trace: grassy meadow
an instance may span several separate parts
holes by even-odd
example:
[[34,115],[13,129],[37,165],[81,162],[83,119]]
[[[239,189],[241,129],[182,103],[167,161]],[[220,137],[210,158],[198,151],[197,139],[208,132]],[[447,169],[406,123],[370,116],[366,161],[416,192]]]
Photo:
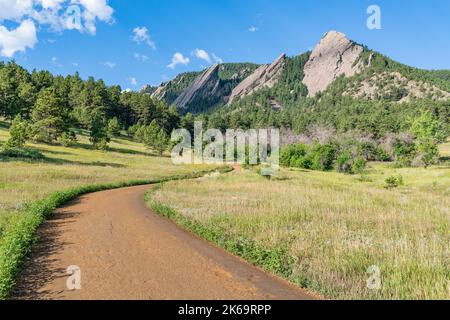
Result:
[[[244,237],[266,248],[285,248],[285,259],[293,259],[288,273],[282,272],[283,276],[303,287],[320,293],[329,298],[356,299],[450,299],[449,287],[450,273],[449,247],[450,239],[450,167],[446,165],[425,169],[416,168],[396,169],[388,164],[372,163],[364,175],[347,175],[334,172],[323,172],[282,169],[274,179],[268,180],[252,170],[246,170],[194,180],[168,182],[155,192],[148,195],[150,206],[168,206],[184,218],[213,231],[219,229],[226,235],[224,239]],[[381,289],[368,289],[367,281],[373,276],[367,271],[370,266],[377,266],[381,273]],[[386,178],[401,175],[404,184],[395,189],[386,189]],[[450,155],[450,143],[441,147],[445,156]]]
[[[58,145],[28,144],[26,145],[40,151],[46,158],[41,160],[13,159],[0,156],[0,245],[2,240],[2,236],[20,215],[27,203],[45,198],[53,192],[86,185],[127,181],[135,179],[153,179],[186,173],[206,169],[206,166],[174,166],[169,158],[157,157],[140,144],[124,139],[114,139],[110,144],[110,150],[106,152],[92,150],[87,136],[80,132],[78,138],[79,142],[77,146],[68,148]],[[0,147],[9,137],[6,123],[0,122]]]

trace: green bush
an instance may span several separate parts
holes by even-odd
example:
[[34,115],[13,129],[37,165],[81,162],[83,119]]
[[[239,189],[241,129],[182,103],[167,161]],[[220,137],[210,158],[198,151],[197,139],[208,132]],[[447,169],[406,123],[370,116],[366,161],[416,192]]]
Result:
[[349,153],[351,152],[344,152],[338,156],[336,162],[336,166],[338,171],[344,173],[348,173],[351,171],[353,159],[351,154]]
[[333,145],[329,144],[324,145],[316,143],[312,148],[310,152],[311,165],[311,169],[321,171],[328,171],[333,168],[333,164],[335,151]]
[[367,161],[362,157],[356,157],[358,158],[354,159],[351,169],[351,173],[354,174],[359,174],[363,172],[366,167],[367,163]]
[[377,160],[380,161],[384,162],[388,162],[392,161],[392,160],[388,152],[383,149],[382,146],[378,146],[377,149]]
[[69,147],[75,145],[77,141],[77,138],[75,132],[71,131],[67,132],[65,132],[61,135],[60,140],[61,145],[62,145],[65,147]]
[[337,169],[339,172],[353,174],[359,174],[363,172],[366,166],[367,162],[365,158],[361,156],[355,157],[352,156],[350,152],[344,152],[337,157],[336,164]]
[[309,146],[305,144],[298,144],[294,145],[290,145],[285,148],[282,152],[280,156],[280,162],[281,166],[307,169],[311,169],[311,160],[308,155],[309,151]]
[[403,177],[400,175],[398,176],[392,176],[388,177],[385,181],[385,189],[393,189],[398,188],[398,187],[403,185],[404,183]]

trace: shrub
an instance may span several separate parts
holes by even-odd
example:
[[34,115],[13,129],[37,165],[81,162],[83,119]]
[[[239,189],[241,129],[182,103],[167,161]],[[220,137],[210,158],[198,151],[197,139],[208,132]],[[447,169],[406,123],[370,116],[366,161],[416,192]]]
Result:
[[135,135],[137,131],[140,127],[139,125],[132,125],[134,126],[130,126],[127,131],[127,135],[130,137],[135,137]]
[[357,157],[353,162],[351,169],[351,173],[354,174],[359,174],[363,172],[366,167],[367,161],[362,157]]
[[60,138],[61,145],[68,147],[72,146],[77,143],[77,138],[75,132],[71,131],[69,131],[63,133]]
[[384,150],[382,146],[381,145],[377,147],[377,159],[378,161],[387,162],[392,161],[392,160],[388,152]]
[[366,166],[367,162],[365,158],[360,156],[358,157],[354,157],[349,153],[351,152],[345,152],[343,153],[337,157],[336,165],[339,172],[347,173],[352,174],[358,174],[363,172]]
[[385,181],[385,189],[393,189],[398,188],[398,187],[403,185],[404,183],[403,178],[400,174],[399,176],[392,176],[388,177]]
[[339,172],[348,173],[351,171],[353,159],[352,158],[352,154],[351,156],[350,152],[344,152],[337,157],[336,165]]
[[309,146],[305,144],[294,144],[286,147],[285,147],[281,153],[280,158],[280,164],[283,166],[290,167],[288,166],[296,167],[295,163],[296,163],[298,159],[306,157],[307,154],[309,149]]
[[418,156],[415,160],[419,160],[418,165],[423,166],[427,168],[432,165],[437,163],[439,158],[439,150],[437,145],[434,141],[428,140],[422,140],[417,143],[418,152]]
[[310,154],[311,164],[311,169],[321,171],[330,171],[333,167],[334,153],[335,153],[333,145],[329,144],[323,145],[316,143],[311,150]]

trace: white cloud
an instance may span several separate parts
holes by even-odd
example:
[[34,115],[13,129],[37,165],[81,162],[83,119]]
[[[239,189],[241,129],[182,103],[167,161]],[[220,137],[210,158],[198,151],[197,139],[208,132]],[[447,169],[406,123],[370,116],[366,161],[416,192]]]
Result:
[[208,53],[205,50],[201,49],[195,49],[193,53],[197,58],[207,61],[209,63],[211,63],[212,62],[210,57]]
[[131,84],[131,85],[136,86],[138,85],[137,79],[133,77],[131,77],[128,79]]
[[116,67],[116,63],[110,62],[104,62],[103,65],[111,69],[115,68]]
[[142,43],[146,43],[148,45],[153,49],[156,49],[156,45],[155,44],[151,38],[149,31],[146,27],[137,27],[133,29],[133,41],[134,41],[140,44]]
[[[37,41],[36,32],[37,27],[46,26],[52,31],[61,32],[68,29],[74,29],[94,35],[96,32],[96,22],[100,21],[109,23],[113,22],[113,17],[114,9],[108,5],[108,0],[0,0],[0,29],[1,27],[0,41],[2,48],[1,55],[6,56],[11,56],[10,52],[25,51],[26,48],[32,48]],[[6,27],[2,25],[2,21],[7,21],[20,22],[20,26],[13,30],[9,31]],[[16,32],[17,39],[11,39],[11,32]]]
[[257,27],[253,26],[252,25],[249,29],[250,32],[257,32],[259,29]]
[[114,12],[113,8],[108,5],[106,0],[72,0],[72,3],[76,3],[79,2],[85,9],[82,14],[84,19],[85,27],[91,34],[96,34],[96,27],[95,23],[97,19],[104,22],[112,22],[112,16]]
[[32,20],[24,20],[17,28],[10,31],[5,27],[0,25],[0,55],[7,57],[12,57],[15,53],[20,51],[24,52],[28,48],[34,48],[35,44],[37,43],[36,28]]
[[144,62],[149,60],[149,57],[143,54],[138,53],[134,53],[134,58],[138,61]]
[[77,67],[80,65],[76,62],[72,62],[72,66]]
[[223,59],[217,56],[213,53],[212,52],[212,56],[215,62],[221,64],[223,63]]
[[0,20],[20,20],[23,16],[31,13],[33,9],[33,0],[0,0]]
[[172,59],[172,63],[168,65],[168,68],[173,69],[179,64],[185,65],[189,64],[190,60],[188,57],[184,57],[181,53],[177,52],[178,53],[175,53]]
[[59,9],[61,5],[65,0],[37,0],[36,2],[40,4],[44,9]]

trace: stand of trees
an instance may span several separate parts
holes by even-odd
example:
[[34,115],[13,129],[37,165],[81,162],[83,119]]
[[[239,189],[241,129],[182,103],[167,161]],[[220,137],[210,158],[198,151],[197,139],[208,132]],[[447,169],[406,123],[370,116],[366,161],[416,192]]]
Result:
[[[23,146],[23,139],[30,139],[34,141],[46,143],[60,142],[66,145],[73,143],[76,138],[72,129],[85,129],[90,130],[90,140],[95,148],[105,149],[111,137],[119,135],[122,130],[127,130],[132,126],[147,126],[152,123],[167,135],[175,128],[179,127],[182,120],[175,107],[169,107],[165,103],[152,99],[147,93],[123,92],[119,86],[106,86],[102,80],[96,80],[91,77],[84,82],[78,74],[66,76],[53,76],[50,72],[34,70],[30,73],[13,61],[6,63],[0,62],[0,116],[10,120],[14,119],[11,134],[17,136],[9,142],[11,146],[19,147]],[[23,127],[27,131],[24,136]],[[14,130],[21,133],[16,135]]]

